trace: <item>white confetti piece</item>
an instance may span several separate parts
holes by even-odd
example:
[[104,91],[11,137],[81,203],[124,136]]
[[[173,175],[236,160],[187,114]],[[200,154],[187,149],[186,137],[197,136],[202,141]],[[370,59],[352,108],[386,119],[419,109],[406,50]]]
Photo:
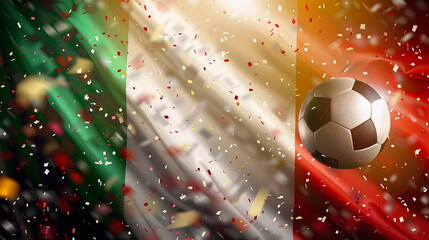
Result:
[[395,64],[393,68],[393,71],[396,72],[397,72],[397,71],[399,67]]
[[421,148],[420,149],[416,149],[415,151],[415,155],[416,157],[420,154]]

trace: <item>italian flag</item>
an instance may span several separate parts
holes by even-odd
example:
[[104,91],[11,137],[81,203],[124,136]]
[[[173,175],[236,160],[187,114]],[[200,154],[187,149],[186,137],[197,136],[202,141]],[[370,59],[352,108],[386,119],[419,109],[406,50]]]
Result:
[[[55,168],[69,186],[73,187],[91,211],[106,203],[113,212],[100,217],[113,235],[137,239],[427,239],[427,156],[427,141],[421,131],[427,131],[427,95],[418,89],[427,85],[427,44],[422,37],[413,42],[420,29],[406,23],[393,25],[398,18],[378,16],[382,6],[361,2],[262,1],[240,0],[232,1],[162,0],[154,1],[132,0],[57,0],[59,1],[1,2],[2,89],[1,94],[3,119],[12,119],[13,125],[3,123],[2,129],[31,127],[36,132],[38,153],[34,155],[26,134],[16,138],[12,147],[7,137],[2,139],[3,174],[19,182],[13,162],[24,156],[29,163],[25,171],[34,185],[49,184],[47,166]],[[393,121],[389,147],[369,166],[352,170],[331,169],[314,160],[301,144],[297,128],[297,119],[299,108],[307,93],[319,83],[336,76],[356,77],[375,87],[389,104],[392,119],[402,117],[400,121]],[[382,1],[392,6],[393,17],[406,10],[401,1]],[[409,31],[414,35],[395,43],[385,39],[392,35],[404,38]],[[12,114],[15,106],[21,111],[19,116]],[[386,26],[373,24],[381,19]]]

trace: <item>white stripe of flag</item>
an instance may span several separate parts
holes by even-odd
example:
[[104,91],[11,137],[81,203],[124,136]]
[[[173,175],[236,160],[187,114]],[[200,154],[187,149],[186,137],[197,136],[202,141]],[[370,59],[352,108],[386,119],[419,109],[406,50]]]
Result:
[[[134,194],[124,196],[125,217],[140,239],[154,238],[165,239],[206,238],[220,222],[226,233],[234,237],[233,229],[240,229],[239,222],[245,225],[244,236],[260,239],[293,239],[294,172],[295,138],[295,66],[296,32],[294,26],[279,28],[277,24],[293,18],[295,3],[280,7],[259,6],[249,1],[242,1],[242,5],[225,6],[214,3],[199,4],[200,9],[192,10],[192,5],[182,2],[188,9],[180,8],[181,4],[176,3],[167,11],[162,11],[150,1],[140,5],[138,1],[131,1],[123,7],[130,15],[128,58],[129,67],[126,86],[129,129],[127,138],[128,146],[136,156],[136,160],[127,162],[126,175],[126,184],[135,190]],[[250,18],[247,10],[265,17],[259,20]],[[191,11],[208,12],[203,23],[200,15]],[[259,52],[257,45],[262,45],[263,40],[266,52]],[[222,15],[223,9],[230,9],[231,15]],[[198,219],[203,223],[199,227],[192,224]],[[265,15],[269,9],[278,13]],[[201,190],[193,191],[197,185]],[[285,49],[285,56],[279,49]],[[203,26],[213,26],[209,30]],[[169,177],[174,182],[166,182]]]

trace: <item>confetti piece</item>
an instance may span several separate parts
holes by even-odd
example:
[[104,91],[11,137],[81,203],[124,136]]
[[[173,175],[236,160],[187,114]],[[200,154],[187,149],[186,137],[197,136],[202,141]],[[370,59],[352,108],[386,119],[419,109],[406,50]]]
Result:
[[259,215],[262,210],[266,200],[270,192],[271,191],[267,188],[261,188],[258,192],[248,212],[249,212],[249,215],[254,216],[255,216]]
[[21,188],[18,182],[11,178],[7,177],[0,177],[0,198],[11,200],[13,201],[14,200],[19,196],[20,190]]
[[16,90],[19,103],[24,107],[28,107],[30,103],[41,104],[46,94],[47,89],[52,85],[50,78],[45,76],[48,80],[47,82],[42,76],[34,75],[30,75],[23,80],[19,83]]
[[393,68],[393,71],[396,72],[397,72],[398,68],[399,68],[398,65],[395,64]]
[[174,222],[168,227],[172,229],[178,228],[181,228],[186,227],[195,223],[198,221],[199,215],[196,211],[189,211],[185,212],[181,212],[176,214]]
[[67,72],[70,74],[78,74],[90,72],[94,67],[94,63],[90,60],[85,58],[79,57],[77,57],[74,63]]

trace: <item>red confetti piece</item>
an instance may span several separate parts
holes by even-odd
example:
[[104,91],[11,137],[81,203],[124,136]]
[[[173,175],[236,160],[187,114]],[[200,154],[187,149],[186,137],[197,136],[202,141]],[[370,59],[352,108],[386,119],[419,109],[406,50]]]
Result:
[[122,231],[123,233],[124,227],[124,226],[122,222],[118,219],[113,219],[109,224],[109,229],[110,229],[112,233],[117,235],[121,233]]
[[121,157],[126,159],[127,160],[134,160],[135,158],[135,156],[133,152],[127,148],[125,147],[121,147],[119,151],[119,153]]
[[55,134],[60,136],[64,134],[63,128],[62,127],[58,122],[54,121],[49,121],[48,124],[49,129],[54,133],[55,133]]
[[82,119],[86,122],[92,122],[93,120],[93,119],[90,113],[84,110],[83,110],[78,114],[80,114]]
[[175,158],[179,156],[183,153],[183,150],[175,146],[172,146],[167,149],[167,153],[172,157]]
[[296,22],[295,18],[294,20],[293,18],[292,23],[295,24]]
[[133,188],[125,184],[123,184],[122,188],[122,192],[125,197],[125,195],[129,195],[133,194],[134,190]]
[[60,168],[60,169],[64,170],[72,167],[73,166],[73,162],[72,162],[71,158],[62,152],[56,152],[52,157],[54,161]]
[[248,66],[251,67],[252,65],[252,63],[250,62],[248,62]]
[[70,170],[68,174],[71,180],[77,184],[80,185],[84,183],[84,179],[81,174],[77,172],[78,171],[71,169],[73,170]]

